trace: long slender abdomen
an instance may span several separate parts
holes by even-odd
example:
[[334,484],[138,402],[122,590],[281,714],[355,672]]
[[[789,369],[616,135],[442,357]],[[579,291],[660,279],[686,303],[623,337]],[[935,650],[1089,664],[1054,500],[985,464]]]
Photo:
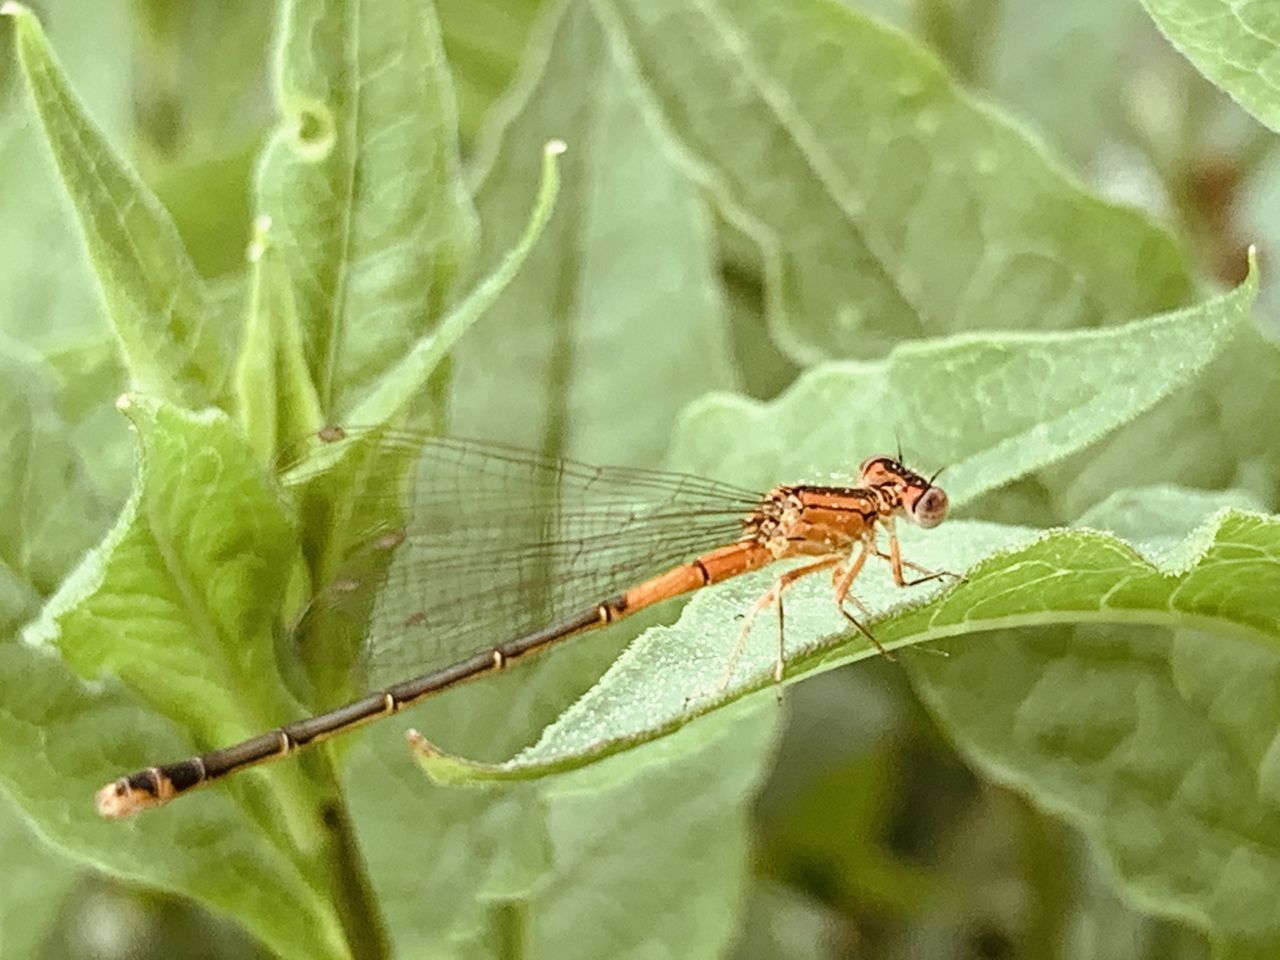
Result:
[[625,615],[674,597],[761,568],[776,559],[768,547],[756,540],[744,540],[726,547],[715,550],[631,588],[622,595],[618,616]]

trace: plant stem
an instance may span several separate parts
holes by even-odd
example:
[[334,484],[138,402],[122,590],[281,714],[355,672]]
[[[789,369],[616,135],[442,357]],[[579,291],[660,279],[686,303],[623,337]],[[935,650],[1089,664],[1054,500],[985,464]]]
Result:
[[334,855],[335,874],[334,893],[337,906],[354,960],[385,960],[389,955],[389,946],[378,907],[345,805],[336,800],[325,805],[323,812],[324,822],[329,831]]
[[322,840],[317,855],[324,875],[330,878],[329,896],[340,921],[353,960],[388,960],[390,950],[379,908],[345,803],[338,786],[338,776],[327,750],[322,750],[313,779],[319,785],[319,766],[324,766],[328,785],[320,794],[315,809]]

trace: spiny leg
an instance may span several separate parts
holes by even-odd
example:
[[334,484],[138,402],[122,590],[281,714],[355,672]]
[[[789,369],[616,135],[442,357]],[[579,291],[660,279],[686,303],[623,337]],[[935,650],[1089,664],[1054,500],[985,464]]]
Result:
[[[889,532],[890,542],[890,550],[887,554],[880,550],[874,536],[868,543],[868,550],[877,557],[889,561],[895,583],[900,587],[908,587],[917,585],[946,577],[952,577],[961,583],[967,579],[962,575],[947,571],[933,571],[902,558],[895,525],[890,517],[883,521]],[[926,646],[921,649],[932,655],[947,657],[948,653],[944,650]],[[903,568],[909,568],[923,575],[908,581],[903,574]]]
[[[948,571],[934,571],[902,558],[901,564],[902,570],[911,569],[923,575],[911,580],[904,579],[896,584],[901,587],[910,587],[945,577],[951,577],[961,582],[967,579],[963,575]],[[871,553],[878,558],[892,562],[892,555],[874,548]]]
[[[887,529],[889,538],[889,554],[882,552],[874,541],[869,546],[870,551],[878,557],[889,561],[896,586],[905,587],[917,585],[946,577],[951,577],[963,582],[966,578],[950,571],[933,571],[902,558],[895,524],[891,518],[885,518],[882,522]],[[903,572],[904,568],[909,568],[923,575],[913,580],[906,580]]]
[[[872,614],[870,609],[857,597],[851,593],[846,591],[845,600],[854,604],[865,617],[870,617]],[[845,575],[845,570],[838,566],[833,570],[832,583],[833,597],[836,590],[838,590]]]
[[747,614],[733,651],[726,666],[725,674],[718,691],[722,693],[728,686],[745,649],[746,642],[755,618],[776,601],[779,607],[779,635],[778,658],[774,666],[773,674],[775,682],[781,682],[785,663],[784,619],[783,615],[782,594],[792,583],[806,576],[839,563],[841,556],[837,554],[824,557],[786,572],[777,579],[769,590],[759,597]]
[[839,577],[835,585],[835,602],[842,615],[847,619],[874,645],[878,652],[890,660],[896,659],[878,640],[865,625],[845,609],[845,599],[852,600],[865,614],[866,608],[856,599],[848,594],[853,582],[861,571],[868,557],[875,549],[870,540],[863,540],[861,550]]

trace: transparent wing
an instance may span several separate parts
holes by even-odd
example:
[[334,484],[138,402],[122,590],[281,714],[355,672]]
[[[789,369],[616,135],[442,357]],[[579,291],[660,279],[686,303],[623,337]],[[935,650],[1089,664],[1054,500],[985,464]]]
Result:
[[692,476],[631,468],[590,466],[500,445],[403,433],[381,433],[357,439],[406,464],[390,482],[363,482],[350,495],[355,514],[362,518],[361,532],[316,602],[334,610],[374,598],[367,636],[367,663],[373,684],[381,684],[448,665],[498,643],[547,626],[596,604],[659,572],[742,536],[744,521],[759,502],[758,494]]

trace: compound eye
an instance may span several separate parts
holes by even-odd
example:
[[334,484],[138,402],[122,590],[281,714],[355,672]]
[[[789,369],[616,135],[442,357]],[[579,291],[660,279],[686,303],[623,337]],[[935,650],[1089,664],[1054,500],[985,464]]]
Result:
[[949,503],[946,493],[940,487],[930,487],[917,499],[911,510],[911,514],[916,524],[923,528],[931,528],[937,526],[946,519]]

